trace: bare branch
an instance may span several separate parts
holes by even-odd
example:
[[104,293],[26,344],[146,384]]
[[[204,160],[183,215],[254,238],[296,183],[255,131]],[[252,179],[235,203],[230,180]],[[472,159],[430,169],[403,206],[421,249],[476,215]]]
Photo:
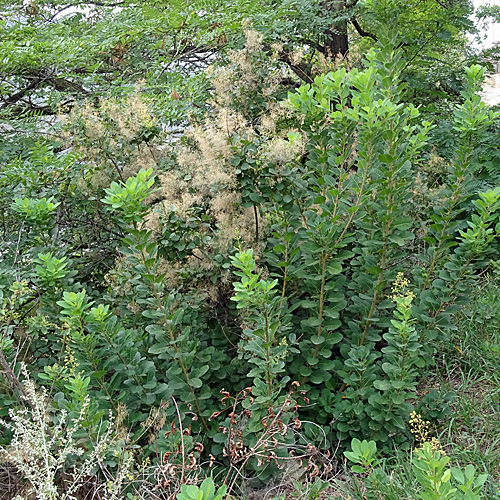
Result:
[[359,23],[355,17],[354,16],[351,20],[351,21],[354,27],[360,36],[364,37],[368,37],[376,41],[378,40],[376,36],[370,33],[363,30]]

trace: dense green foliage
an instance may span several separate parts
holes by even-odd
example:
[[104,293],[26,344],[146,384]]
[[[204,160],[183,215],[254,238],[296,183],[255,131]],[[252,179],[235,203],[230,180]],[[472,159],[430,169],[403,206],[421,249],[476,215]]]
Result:
[[[81,470],[103,482],[114,474],[123,494],[148,496],[154,484],[162,498],[224,497],[208,479],[199,489],[184,483],[197,481],[203,460],[223,475],[230,492],[245,474],[264,482],[284,464],[297,460],[311,477],[332,472],[331,450],[372,439],[383,453],[408,450],[415,444],[409,423],[412,411],[437,424],[450,408],[416,389],[455,327],[453,317],[469,300],[480,274],[497,255],[500,229],[500,196],[497,144],[489,141],[499,126],[499,113],[485,106],[478,94],[486,71],[479,64],[465,66],[465,33],[471,28],[468,3],[424,1],[409,9],[407,2],[146,2],[142,5],[89,3],[83,10],[65,2],[3,6],[0,75],[1,174],[0,337],[0,417],[9,419],[1,436],[7,462],[23,470],[46,468],[68,499],[78,488],[65,486],[71,473],[76,484],[84,480]],[[31,410],[41,424],[24,433],[28,449],[36,449],[39,436],[67,435],[72,447],[55,443],[53,463],[36,454],[22,457],[22,431]],[[56,498],[58,488],[51,490],[26,475],[39,498]],[[446,462],[424,447],[425,463],[444,469]],[[423,498],[452,498],[426,495],[425,473],[416,461]],[[40,400],[27,376],[46,391]]]

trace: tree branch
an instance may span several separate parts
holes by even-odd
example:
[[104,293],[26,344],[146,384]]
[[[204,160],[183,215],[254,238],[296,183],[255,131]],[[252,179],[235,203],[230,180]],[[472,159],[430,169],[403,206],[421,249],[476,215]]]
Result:
[[435,0],[437,4],[438,3],[442,8],[446,9],[449,9],[449,7],[444,4],[441,0]]
[[378,41],[377,37],[374,35],[363,30],[359,23],[355,17],[352,17],[351,21],[354,27],[360,36],[364,37],[368,37],[374,40],[374,41]]
[[26,87],[20,91],[4,99],[4,104],[0,108],[0,109],[4,109],[16,103],[22,99],[29,91],[35,89],[40,84],[41,80],[34,80]]
[[310,66],[302,62],[297,63],[293,63],[288,52],[282,51],[278,56],[278,60],[285,62],[296,75],[303,81],[307,83],[313,83],[314,80],[311,74],[311,70]]

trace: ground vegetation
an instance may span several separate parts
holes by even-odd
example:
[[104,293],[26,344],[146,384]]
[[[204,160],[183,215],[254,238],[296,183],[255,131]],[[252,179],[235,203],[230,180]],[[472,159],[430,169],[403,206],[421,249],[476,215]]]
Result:
[[425,0],[411,6],[398,0],[372,1],[204,2],[0,2],[0,163],[0,327],[0,498],[219,499],[227,497],[374,498],[469,499],[498,497],[498,393],[498,264],[500,205],[498,132],[500,112],[482,103],[479,93],[489,65],[467,47],[467,36],[475,31],[469,2]]

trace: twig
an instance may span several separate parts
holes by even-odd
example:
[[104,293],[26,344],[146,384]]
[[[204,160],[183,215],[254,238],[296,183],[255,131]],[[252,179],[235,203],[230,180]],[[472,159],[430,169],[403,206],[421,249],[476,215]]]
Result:
[[14,256],[14,260],[12,266],[13,268],[16,264],[18,255],[19,255],[19,248],[22,231],[24,227],[24,220],[19,230],[18,240],[16,246],[16,248]]
[[256,205],[253,205],[254,214],[255,220],[255,243],[258,243],[259,239],[259,227],[258,214]]
[[184,476],[185,470],[185,455],[184,436],[183,432],[182,421],[179,409],[176,401],[174,397],[172,396],[171,398],[176,408],[177,414],[179,421],[179,426],[181,442],[182,463],[181,478],[181,483],[184,484],[185,482]]

